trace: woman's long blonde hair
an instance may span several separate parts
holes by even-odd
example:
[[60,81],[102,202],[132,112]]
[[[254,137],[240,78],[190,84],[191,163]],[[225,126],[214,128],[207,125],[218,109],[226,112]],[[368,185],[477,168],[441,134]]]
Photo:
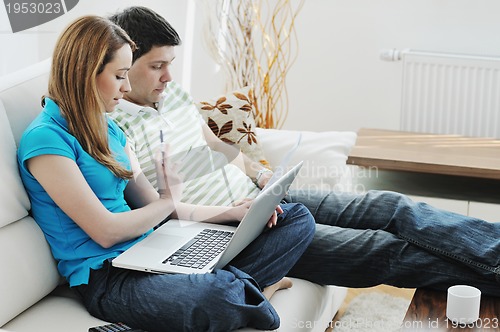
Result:
[[85,16],[70,24],[59,38],[54,50],[48,88],[49,97],[59,106],[62,114],[67,121],[69,132],[76,137],[86,152],[113,172],[119,178],[132,178],[132,172],[128,170],[115,159],[108,145],[108,134],[107,123],[103,103],[96,85],[96,77],[113,58],[117,50],[127,43],[135,51],[135,45],[125,31],[107,19],[96,16]]

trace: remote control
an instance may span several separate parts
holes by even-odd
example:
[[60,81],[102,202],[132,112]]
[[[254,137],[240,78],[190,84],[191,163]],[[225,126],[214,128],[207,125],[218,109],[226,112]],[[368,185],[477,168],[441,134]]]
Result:
[[125,324],[121,323],[115,323],[111,324],[103,325],[89,328],[88,332],[143,332],[142,330],[133,328],[130,327]]

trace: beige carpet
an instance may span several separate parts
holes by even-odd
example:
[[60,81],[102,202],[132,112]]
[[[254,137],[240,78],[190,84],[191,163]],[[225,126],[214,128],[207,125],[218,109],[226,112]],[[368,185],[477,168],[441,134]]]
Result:
[[374,292],[362,294],[353,299],[350,303],[342,317],[333,324],[333,331],[338,332],[349,332],[353,331],[366,332],[389,332],[399,330],[410,301],[404,298],[391,296],[383,293]]
[[344,332],[353,331],[388,332],[398,330],[415,290],[413,289],[405,289],[382,285],[375,287],[363,289],[349,289],[346,299],[343,305],[340,309],[327,332]]

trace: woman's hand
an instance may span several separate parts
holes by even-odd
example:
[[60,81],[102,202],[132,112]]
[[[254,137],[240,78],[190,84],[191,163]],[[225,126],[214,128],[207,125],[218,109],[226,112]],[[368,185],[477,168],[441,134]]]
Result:
[[155,164],[157,176],[157,180],[158,192],[160,196],[160,199],[171,199],[175,202],[179,202],[181,200],[183,189],[183,182],[182,177],[178,174],[179,166],[170,162],[167,159],[169,148],[168,144],[162,143],[160,149],[155,156]]
[[253,199],[247,198],[240,200],[233,203],[233,206],[230,211],[231,217],[231,219],[235,220],[239,222],[240,222],[248,211],[253,201]]
[[259,176],[256,182],[257,186],[261,189],[263,189],[269,181],[273,175],[273,171],[266,169],[265,168]]

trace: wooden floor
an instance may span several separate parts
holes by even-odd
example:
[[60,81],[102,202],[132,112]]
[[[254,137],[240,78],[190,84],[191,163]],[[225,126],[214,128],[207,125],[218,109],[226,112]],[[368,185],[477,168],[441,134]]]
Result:
[[[384,285],[374,287],[368,288],[349,288],[347,294],[346,298],[343,303],[335,317],[333,321],[332,326],[334,326],[334,323],[341,318],[351,300],[362,293],[377,292],[385,293],[390,295],[395,296],[406,298],[410,300],[413,296],[415,289],[400,288]],[[324,332],[333,332],[334,330],[333,328],[329,328]]]

